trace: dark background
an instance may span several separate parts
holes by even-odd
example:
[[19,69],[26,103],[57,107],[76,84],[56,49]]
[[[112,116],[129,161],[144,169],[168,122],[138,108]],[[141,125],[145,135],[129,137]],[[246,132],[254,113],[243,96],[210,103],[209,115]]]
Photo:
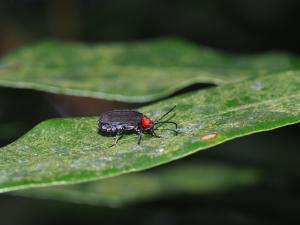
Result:
[[[68,41],[97,42],[135,41],[165,36],[179,36],[199,44],[214,47],[228,52],[253,53],[276,50],[300,53],[300,0],[214,0],[182,1],[150,0],[101,0],[71,1],[1,0],[0,5],[0,56],[24,44],[45,38],[56,38]],[[300,169],[298,167],[300,160],[298,135],[299,124],[269,132],[250,136],[235,140],[205,152],[198,153],[182,160],[194,160],[206,158],[242,165],[247,165],[264,170],[269,176],[266,184],[254,188],[207,196],[179,196],[169,199],[159,199],[119,209],[86,206],[50,201],[0,195],[0,224],[51,224],[61,222],[105,224],[200,224],[299,224],[300,195],[298,190]],[[16,139],[39,122],[47,118],[61,116],[86,115],[76,110],[86,104],[107,109],[119,107],[134,107],[139,106],[115,102],[43,93],[35,91],[0,88],[0,145],[5,145]],[[100,111],[90,110],[87,115],[97,115]],[[193,89],[201,87],[196,85]]]
[[172,1],[162,0],[80,0],[56,0],[48,1],[26,0],[1,0],[0,5],[0,53],[4,53],[10,49],[27,42],[33,41],[40,38],[50,37],[91,42],[131,41],[156,37],[174,35],[184,37],[195,42],[231,51],[246,52],[253,52],[273,49],[300,52],[299,36],[300,14],[299,15],[300,2],[296,0],[206,0],[181,1],[177,0]]

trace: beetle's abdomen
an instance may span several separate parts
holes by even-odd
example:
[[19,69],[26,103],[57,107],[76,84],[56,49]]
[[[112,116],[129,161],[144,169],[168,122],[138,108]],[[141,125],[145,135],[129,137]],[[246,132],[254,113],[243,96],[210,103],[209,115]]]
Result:
[[140,113],[135,111],[127,110],[114,110],[112,111],[106,112],[101,114],[99,120],[99,128],[100,132],[105,134],[108,135],[115,135],[118,133],[131,133],[135,131],[139,124],[143,115]]
[[99,130],[104,133],[112,135],[114,135],[118,133],[127,133],[134,132],[135,130],[135,126],[132,126],[124,124],[114,124],[110,123],[110,124],[100,122],[99,125]]

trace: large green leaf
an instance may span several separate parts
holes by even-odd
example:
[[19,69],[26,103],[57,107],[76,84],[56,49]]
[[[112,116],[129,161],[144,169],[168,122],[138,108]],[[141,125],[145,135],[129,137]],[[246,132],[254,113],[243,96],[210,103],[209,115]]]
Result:
[[106,99],[135,102],[148,101],[167,96],[177,90],[195,83],[201,82],[215,84],[222,84],[240,80],[265,73],[300,69],[299,58],[287,54],[277,53],[248,56],[230,55],[207,48],[197,46],[185,41],[177,39],[159,39],[152,41],[128,44],[87,45],[76,43],[65,43],[57,41],[46,41],[24,47],[4,57],[0,62],[0,85],[11,87],[28,88],[57,93],[105,98]]
[[136,203],[156,199],[160,197],[165,198],[182,194],[209,194],[225,192],[231,190],[235,190],[242,187],[247,187],[259,184],[262,180],[262,174],[257,170],[209,161],[195,163],[173,164],[172,166],[156,170],[147,170],[146,172],[132,173],[95,182],[89,182],[82,184],[70,185],[54,187],[29,189],[21,191],[12,192],[13,195],[25,196],[37,198],[50,199],[85,204],[117,207],[127,204]]
[[0,188],[1,192],[29,187],[62,184],[67,184],[99,179],[153,167],[174,160],[232,139],[238,137],[256,132],[268,130],[294,123],[300,122],[300,72],[291,72],[269,76],[265,76],[224,86],[196,92],[176,97],[141,109],[151,117],[156,118],[172,106],[177,105],[177,116],[173,119],[178,122],[180,132],[178,136],[165,132],[163,138],[157,139],[147,135],[139,147],[136,135],[125,136],[116,147],[109,148],[112,138],[100,136],[97,132],[97,117],[86,118],[54,119],[43,122],[17,141],[1,149],[0,166]]

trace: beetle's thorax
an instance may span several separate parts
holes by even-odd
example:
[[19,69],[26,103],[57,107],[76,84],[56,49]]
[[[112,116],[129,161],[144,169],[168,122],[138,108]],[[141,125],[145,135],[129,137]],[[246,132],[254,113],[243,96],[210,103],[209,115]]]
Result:
[[140,124],[139,123],[140,128],[144,130],[148,130],[152,129],[153,125],[154,125],[152,121],[149,117],[145,116],[144,115],[141,119]]

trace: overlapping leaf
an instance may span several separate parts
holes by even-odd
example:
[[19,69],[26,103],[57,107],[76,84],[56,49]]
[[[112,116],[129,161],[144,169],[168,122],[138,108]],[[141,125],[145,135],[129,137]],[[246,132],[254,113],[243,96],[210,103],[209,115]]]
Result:
[[208,48],[200,47],[179,39],[158,39],[158,40],[130,44],[87,45],[76,43],[65,43],[57,41],[46,41],[24,47],[9,54],[0,60],[0,86],[36,89],[49,92],[83,96],[97,97],[106,99],[133,102],[142,102],[164,97],[184,87],[197,83],[224,84],[267,73],[300,69],[299,58],[287,54],[277,53],[248,56],[232,55],[218,52]]

